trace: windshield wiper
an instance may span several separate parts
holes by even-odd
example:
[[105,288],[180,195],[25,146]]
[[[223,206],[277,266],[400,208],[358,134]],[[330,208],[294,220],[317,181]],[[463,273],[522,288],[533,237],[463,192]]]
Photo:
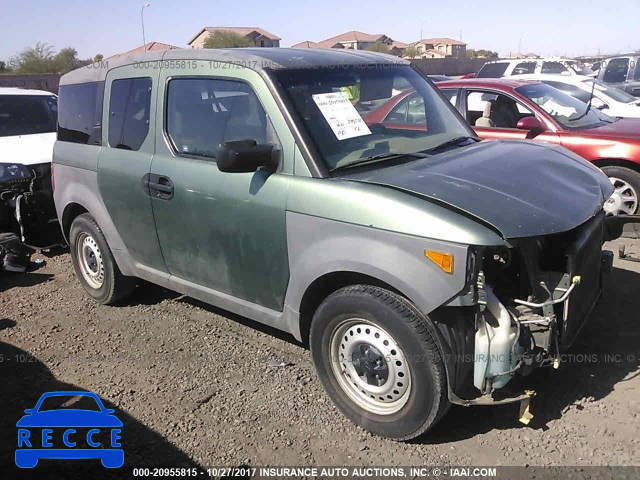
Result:
[[398,159],[404,157],[424,158],[428,155],[416,152],[414,153],[408,153],[388,152],[380,154],[358,159],[350,163],[332,168],[329,172],[333,172],[337,171],[379,162],[381,161]]
[[477,137],[467,136],[458,136],[460,137],[455,137],[440,144],[430,149],[424,150],[424,152],[434,152],[443,148],[450,146],[455,145],[465,140],[469,140],[480,141],[481,139]]

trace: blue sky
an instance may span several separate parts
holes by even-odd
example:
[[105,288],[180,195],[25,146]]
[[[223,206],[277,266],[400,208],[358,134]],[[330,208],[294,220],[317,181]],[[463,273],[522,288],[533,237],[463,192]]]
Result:
[[[145,11],[146,41],[159,41],[183,47],[204,26],[260,26],[282,37],[281,46],[288,46],[303,40],[319,40],[350,30],[358,30],[370,33],[384,33],[400,41],[409,42],[419,39],[422,24],[425,37],[460,37],[474,49],[487,48],[505,54],[517,52],[520,40],[523,52],[533,52],[544,55],[576,55],[596,53],[616,53],[640,48],[639,24],[640,4],[637,0],[617,0],[610,4],[580,0],[540,0],[517,2],[501,0],[480,1],[460,0],[440,3],[415,0],[397,2],[376,0],[364,1],[324,0],[316,2],[243,1],[215,1],[193,0],[186,2],[163,0],[145,0],[152,4]],[[69,46],[76,48],[81,58],[89,58],[100,52],[106,56],[142,45],[140,10],[145,1],[113,0],[99,3],[91,0],[21,1],[0,0],[0,16],[3,39],[0,43],[0,60],[4,60],[39,41],[47,42],[57,50]]]

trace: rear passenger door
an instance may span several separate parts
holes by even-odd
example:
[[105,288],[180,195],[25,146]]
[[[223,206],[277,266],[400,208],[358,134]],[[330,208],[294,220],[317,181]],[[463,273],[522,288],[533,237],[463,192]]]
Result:
[[[142,181],[143,177],[149,174],[154,150],[155,103],[158,75],[158,62],[149,62],[143,70],[136,64],[113,69],[106,76],[103,122],[103,145],[98,160],[98,180],[101,197],[128,251],[138,265],[166,272],[155,228],[150,197],[145,192]],[[144,276],[143,270],[139,275]]]
[[[168,62],[161,74],[162,91],[158,103],[159,134],[151,170],[151,183],[168,187],[151,193],[156,227],[165,262],[180,290],[215,295],[211,290],[282,312],[289,275],[285,218],[287,191],[292,160],[291,151],[283,148],[284,144],[293,145],[292,141],[284,141],[289,132],[279,111],[263,80],[256,72],[240,66],[204,61]],[[216,149],[223,141],[251,139],[260,144],[274,144],[281,152],[280,170],[271,174],[263,170],[250,173],[224,173],[219,171],[216,162]]]

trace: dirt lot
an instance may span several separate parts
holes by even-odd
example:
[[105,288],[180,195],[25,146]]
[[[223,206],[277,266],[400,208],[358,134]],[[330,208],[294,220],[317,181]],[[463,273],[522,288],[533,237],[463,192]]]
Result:
[[[127,476],[131,475],[131,466],[236,465],[640,465],[640,322],[640,264],[617,260],[604,297],[560,371],[541,371],[528,378],[538,394],[531,404],[535,418],[527,428],[518,422],[518,405],[466,408],[455,406],[427,437],[411,443],[397,443],[373,437],[349,422],[333,407],[316,379],[308,351],[287,336],[152,285],[142,285],[124,307],[101,307],[90,301],[74,277],[68,253],[46,258],[47,265],[29,274],[0,274],[0,400],[2,411],[0,472],[12,465],[16,431],[15,424],[25,408],[32,408],[43,391],[84,390],[96,392],[124,423],[123,438]],[[67,471],[61,462],[41,461],[32,478],[49,478],[42,473],[60,472],[61,477],[93,478],[104,469],[92,461],[73,463]],[[640,255],[640,242],[625,240],[628,251]]]

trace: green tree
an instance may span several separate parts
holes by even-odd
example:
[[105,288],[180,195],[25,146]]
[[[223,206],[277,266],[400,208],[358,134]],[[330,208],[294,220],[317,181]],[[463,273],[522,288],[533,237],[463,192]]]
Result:
[[77,59],[77,52],[74,48],[68,47],[63,49],[54,56],[53,63],[54,72],[59,73],[65,73],[87,65],[93,62],[93,59],[83,60]]
[[42,42],[38,42],[35,47],[29,47],[24,50],[10,59],[9,63],[12,69],[17,73],[26,74],[49,73],[59,73],[63,74],[86,65],[93,63],[93,59],[82,60],[78,58],[76,49],[69,47],[65,48],[56,53],[52,47],[46,43]]
[[46,43],[42,42],[38,42],[35,46],[27,48],[18,54],[12,57],[9,61],[10,67],[18,73],[49,73],[53,72],[53,64],[54,52],[52,47]]
[[243,36],[237,33],[232,31],[219,30],[210,34],[204,43],[203,48],[241,48],[254,46],[250,40]]
[[477,50],[471,49],[466,49],[466,56],[469,58],[485,58],[490,60],[499,59],[499,54],[493,51],[482,49]]
[[410,45],[403,50],[402,55],[405,58],[415,58],[419,56],[419,51],[415,45]]
[[383,42],[377,41],[366,47],[366,50],[374,52],[386,53],[390,53],[391,51],[391,47]]
[[2,61],[0,61],[0,73],[8,73],[10,70],[7,66],[6,62]]

